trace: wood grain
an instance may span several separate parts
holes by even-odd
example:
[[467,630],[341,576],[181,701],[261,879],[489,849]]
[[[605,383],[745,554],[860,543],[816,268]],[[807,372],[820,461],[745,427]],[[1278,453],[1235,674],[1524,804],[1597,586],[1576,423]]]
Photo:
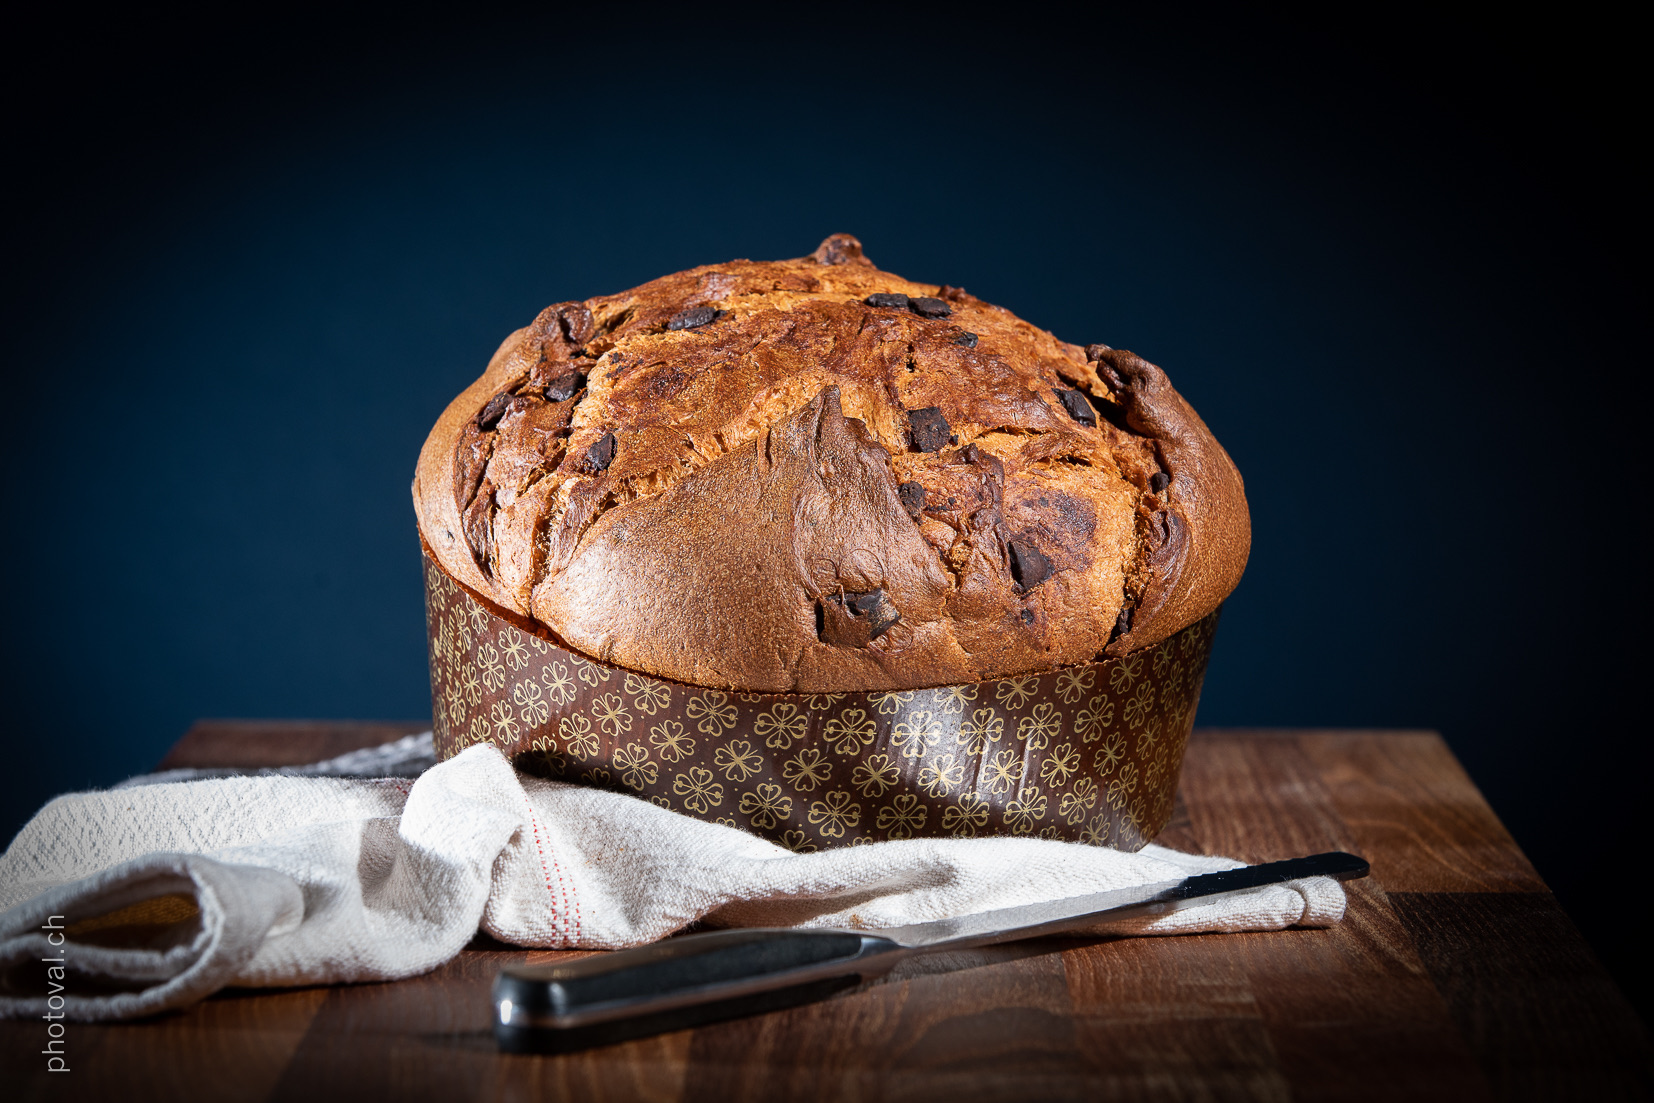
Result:
[[[1059,1100],[1648,1099],[1652,1094],[1648,1034],[1439,737],[1428,732],[1197,731],[1164,845],[1256,861],[1340,847],[1368,855],[1375,875],[1351,886],[1345,921],[1329,929],[1155,939],[1045,940],[912,960],[885,979],[806,1007],[573,1054],[514,1058],[497,1054],[488,1031],[488,984],[504,962],[580,956],[510,948],[480,936],[455,960],[425,976],[397,983],[222,995],[186,1012],[132,1025],[70,1025],[75,1072],[55,1079],[42,1072],[40,1023],[0,1023],[0,1068],[9,1098],[325,1100],[329,1099],[755,1101]],[[221,721],[199,723],[170,753],[164,765],[272,765],[314,760],[423,729],[424,725]]]
[[233,720],[213,719],[196,721],[156,767],[160,770],[188,767],[203,768],[225,767],[246,768],[303,765],[389,742],[407,735],[430,730],[429,721],[402,721],[380,722],[308,720]]

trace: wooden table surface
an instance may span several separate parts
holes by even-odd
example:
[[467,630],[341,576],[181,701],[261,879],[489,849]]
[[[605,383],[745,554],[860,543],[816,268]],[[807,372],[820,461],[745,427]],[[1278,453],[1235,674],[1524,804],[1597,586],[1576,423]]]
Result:
[[[1175,819],[1159,841],[1169,846],[1260,861],[1338,848],[1366,855],[1374,875],[1351,885],[1347,918],[1332,930],[1118,940],[1051,939],[923,959],[819,1004],[566,1056],[500,1056],[489,1034],[488,984],[504,962],[555,960],[566,953],[520,951],[480,937],[454,961],[424,977],[389,984],[224,993],[188,1011],[130,1025],[69,1025],[70,1074],[46,1074],[42,1024],[0,1023],[0,1094],[11,1099],[473,1099],[810,1100],[1381,1099],[1610,1099],[1654,1097],[1649,1040],[1642,1024],[1439,736],[1413,731],[1199,730],[1190,743]],[[420,726],[237,721],[196,724],[161,765],[241,766],[301,763],[394,738]]]

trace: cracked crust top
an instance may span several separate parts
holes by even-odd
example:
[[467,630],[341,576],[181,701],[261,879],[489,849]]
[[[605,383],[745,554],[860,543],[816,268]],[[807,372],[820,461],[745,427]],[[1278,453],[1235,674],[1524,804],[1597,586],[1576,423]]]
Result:
[[1250,546],[1243,482],[1228,456],[1159,368],[1118,349],[1073,346],[957,288],[912,283],[873,267],[854,238],[835,234],[810,257],[771,263],[734,261],[673,274],[620,294],[553,306],[501,344],[484,374],[449,406],[423,446],[413,490],[422,536],[449,573],[479,594],[550,629],[564,644],[615,665],[693,684],[767,692],[909,689],[1043,671],[1157,643],[1212,611],[1239,581]]

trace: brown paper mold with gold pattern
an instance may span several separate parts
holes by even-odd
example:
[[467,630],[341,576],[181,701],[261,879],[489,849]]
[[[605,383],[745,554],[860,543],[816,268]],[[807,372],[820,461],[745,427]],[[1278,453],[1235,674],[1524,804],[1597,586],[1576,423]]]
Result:
[[493,606],[455,581],[426,553],[424,569],[436,749],[444,759],[475,743],[492,743],[526,772],[631,793],[683,814],[744,829],[799,851],[913,837],[1029,835],[1137,850],[1167,824],[1219,614],[1215,612],[1143,651],[1039,674],[912,691],[781,694],[718,691],[644,676],[598,662],[556,644],[542,627]]

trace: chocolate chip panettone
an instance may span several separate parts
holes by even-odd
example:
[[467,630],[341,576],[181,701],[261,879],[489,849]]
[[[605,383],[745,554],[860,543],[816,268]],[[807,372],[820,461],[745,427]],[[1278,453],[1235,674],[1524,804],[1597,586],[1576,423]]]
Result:
[[1158,367],[1107,345],[1073,346],[955,287],[916,284],[876,269],[853,237],[834,235],[809,257],[770,263],[734,261],[670,275],[619,294],[554,305],[503,343],[484,374],[448,407],[423,447],[413,491],[423,538],[449,576],[506,610],[539,623],[571,649],[616,666],[692,685],[773,693],[918,689],[1047,670],[1152,646],[1211,613],[1237,583],[1247,559],[1250,527],[1241,479],[1228,456]]

